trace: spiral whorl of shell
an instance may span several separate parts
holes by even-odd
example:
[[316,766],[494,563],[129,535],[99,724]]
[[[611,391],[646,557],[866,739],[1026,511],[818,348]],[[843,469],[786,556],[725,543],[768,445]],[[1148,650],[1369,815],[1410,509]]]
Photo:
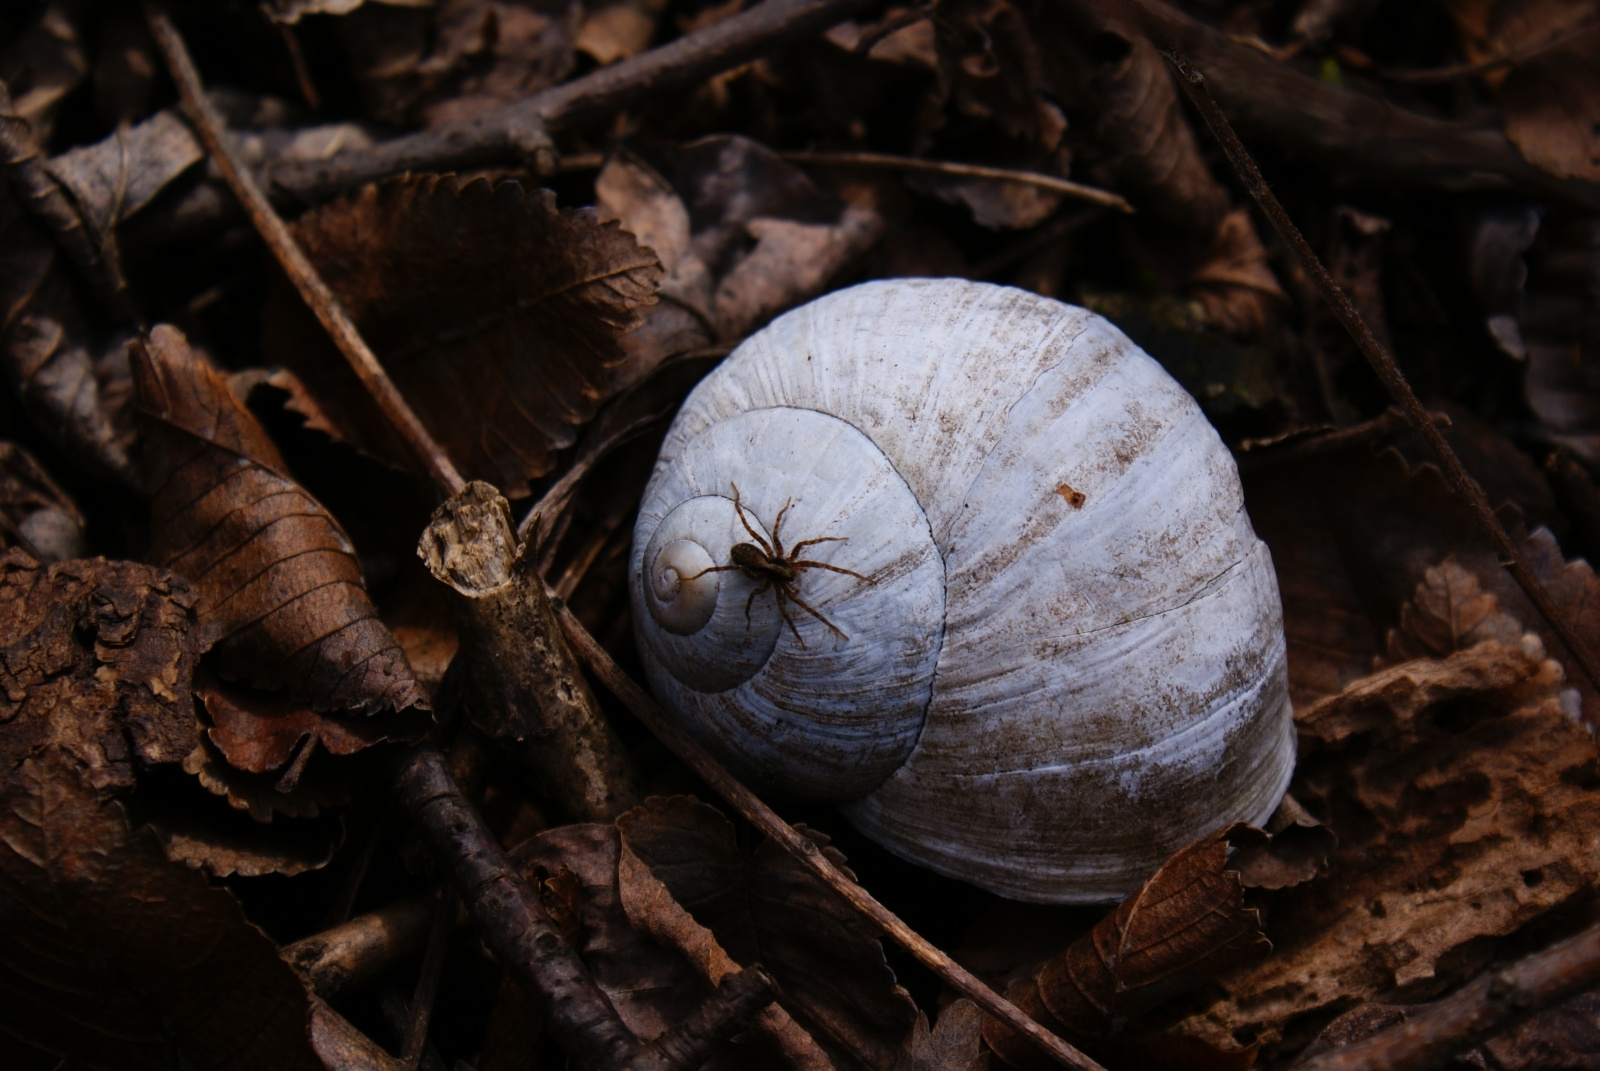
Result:
[[[1155,362],[1100,316],[1025,292],[959,280],[888,280],[837,292],[782,317],[746,342],[692,393],[665,440],[636,525],[631,575],[637,633],[653,688],[703,742],[759,787],[837,800],[862,831],[908,859],[1012,897],[1057,902],[1107,901],[1137,886],[1172,850],[1233,819],[1264,821],[1280,799],[1295,761],[1279,600],[1268,551],[1251,530],[1232,458],[1193,401]],[[794,590],[848,638],[791,604],[792,635],[772,592],[738,569],[692,575],[702,560],[724,565],[752,526],[765,542],[787,501],[779,536],[786,551],[800,540],[835,537],[800,554],[871,578],[807,568]]]

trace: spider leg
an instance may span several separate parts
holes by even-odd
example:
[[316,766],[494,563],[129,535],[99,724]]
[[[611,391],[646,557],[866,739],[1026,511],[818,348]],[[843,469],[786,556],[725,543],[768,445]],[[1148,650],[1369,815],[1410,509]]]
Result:
[[737,485],[730,482],[734,495],[734,503],[742,525],[749,534],[769,557],[774,556],[773,549],[763,537],[758,533],[754,529],[745,518],[745,509],[742,505]]
[[804,548],[816,544],[833,541],[847,541],[847,537],[820,537],[806,540],[805,540],[794,546],[790,551],[790,556],[796,555]]
[[[789,597],[794,603],[820,621],[829,629],[841,639],[849,639],[847,635],[824,616],[801,599],[795,593],[790,593]],[[791,621],[791,630],[794,627]]]
[[691,576],[679,578],[683,581],[691,581],[709,573],[721,571],[737,570],[741,568],[739,565],[725,565],[709,567]]
[[[747,629],[750,625],[750,617],[752,605],[756,597],[770,589],[772,586],[772,581],[768,581],[759,587],[752,590],[746,604],[745,611],[745,615],[747,623]],[[781,605],[781,595],[780,597],[780,607]]]
[[[783,619],[790,629],[802,649],[806,649],[807,647],[784,603],[785,595],[785,586],[780,586],[776,589],[778,608]],[[787,596],[797,603],[804,606],[791,590]]]
[[773,556],[780,558],[785,557],[779,533],[784,515],[792,503],[792,498],[786,498],[784,505],[779,510],[771,533],[774,546]]
[[851,570],[825,563],[807,560],[796,561],[792,560],[787,563],[798,569],[803,568],[818,568],[851,576],[871,584],[876,583],[873,579]]

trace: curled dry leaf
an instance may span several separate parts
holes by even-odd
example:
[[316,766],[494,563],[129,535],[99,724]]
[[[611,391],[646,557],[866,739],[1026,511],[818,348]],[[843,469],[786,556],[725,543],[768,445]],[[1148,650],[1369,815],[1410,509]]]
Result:
[[[145,463],[152,496],[152,558],[190,579],[198,593],[201,634],[213,647],[218,673],[260,689],[286,689],[291,699],[322,712],[411,712],[411,717],[382,722],[385,735],[414,736],[420,729],[415,715],[429,706],[398,645],[375,615],[349,539],[329,514],[288,476],[274,443],[228,389],[225,380],[190,349],[181,333],[163,324],[131,347],[145,437]],[[351,740],[330,724],[323,731],[342,745]]]
[[1528,161],[1557,177],[1600,183],[1600,132],[1593,119],[1600,111],[1600,33],[1595,32],[1600,16],[1588,0],[1497,0],[1490,9],[1488,29],[1497,51],[1508,53],[1565,35],[1567,41],[1514,66],[1498,88],[1505,111],[1506,132]]
[[85,556],[86,543],[84,529],[85,521],[75,504],[27,451],[14,443],[0,442],[0,546],[17,545],[38,561],[47,563]]
[[1049,89],[1035,36],[1020,10],[1006,0],[956,0],[938,5],[938,17],[933,19],[940,77],[938,92],[952,101],[962,115],[993,121],[1008,136],[1052,151],[1059,144],[1068,124],[1058,108],[1046,98]]
[[[1259,911],[1245,905],[1243,881],[1230,862],[1230,851],[1267,843],[1266,833],[1240,822],[1176,852],[1151,878],[1063,953],[1014,986],[1007,995],[1041,1023],[1068,1036],[1083,1039],[1105,1038],[1119,1031],[1128,1019],[1205,983],[1233,966],[1265,955],[1272,947],[1262,932]],[[1034,1048],[996,1019],[984,1023],[984,1041],[1001,1060],[1014,1067],[1048,1066]]]
[[1200,264],[1188,275],[1187,286],[1203,304],[1210,322],[1228,333],[1245,337],[1259,337],[1282,315],[1287,299],[1268,264],[1267,253],[1256,232],[1247,209],[1239,206],[1224,216]]
[[1093,136],[1111,157],[1105,165],[1132,197],[1149,205],[1162,221],[1184,233],[1210,238],[1221,228],[1230,208],[1228,193],[1207,168],[1194,133],[1185,118],[1164,60],[1142,36],[1110,19],[1093,14],[1099,34],[1094,38],[1097,64],[1092,69],[1090,91],[1098,102]]
[[[603,211],[647,232],[670,260],[669,295],[689,310],[708,319],[717,337],[731,344],[779,313],[820,293],[831,279],[873,245],[885,230],[871,187],[850,187],[843,203],[819,189],[805,173],[753,139],[735,135],[714,135],[665,151],[671,183],[638,157],[624,157],[599,190]],[[670,329],[689,336],[680,319],[646,327],[653,336]],[[656,361],[675,351],[657,344]],[[627,381],[639,379],[650,365],[642,365]]]
[[1327,873],[1329,857],[1338,844],[1336,835],[1312,816],[1291,795],[1286,795],[1266,826],[1270,838],[1266,843],[1239,848],[1230,859],[1229,867],[1238,871],[1245,888],[1279,889],[1293,886],[1323,876]]
[[121,128],[100,142],[70,150],[47,161],[49,172],[69,191],[87,223],[97,235],[109,235],[117,225],[142,209],[176,179],[204,158],[204,149],[175,111],[167,110],[129,128]]
[[189,681],[195,658],[194,597],[182,580],[149,566],[98,559],[41,566],[14,548],[0,558],[0,648],[3,652],[5,712],[0,720],[0,982],[6,994],[5,1030],[0,1031],[0,1063],[9,1068],[76,1066],[167,1069],[176,1059],[195,1069],[316,1068],[305,1034],[308,994],[267,938],[248,923],[234,898],[185,866],[169,863],[149,830],[132,828],[116,795],[134,786],[135,759],[147,764],[175,762],[193,743]]
[[126,354],[121,338],[104,338],[91,331],[92,318],[74,271],[50,234],[23,209],[7,188],[0,188],[0,360],[26,411],[38,427],[76,459],[126,485],[137,486],[137,478],[129,450],[133,437]]
[[[550,471],[556,451],[569,446],[609,390],[610,369],[624,358],[617,336],[639,325],[638,307],[650,302],[662,271],[656,257],[614,224],[600,224],[592,210],[559,211],[549,191],[526,191],[516,182],[459,184],[453,176],[411,176],[372,186],[308,213],[295,224],[296,236],[411,405],[467,478],[488,480],[515,498],[526,493],[527,480]],[[411,454],[397,438],[297,295],[280,279],[265,316],[264,345],[270,357],[292,369],[342,434],[370,452],[401,465],[415,464]]]
[[1299,712],[1301,759],[1292,793],[1341,833],[1326,881],[1276,893],[1273,905],[1274,956],[1259,965],[1234,971],[1218,980],[1221,997],[1178,1024],[1178,1030],[1220,1043],[1255,1034],[1269,1055],[1302,1045],[1336,1010],[1362,998],[1405,1003],[1430,997],[1474,974],[1495,954],[1496,941],[1546,913],[1577,902],[1600,873],[1600,851],[1591,835],[1600,810],[1593,788],[1600,762],[1595,740],[1564,709],[1562,668],[1544,657],[1537,637],[1528,635],[1515,647],[1488,640],[1441,660],[1420,659],[1385,669]]
[[[917,1017],[916,1007],[886,965],[878,937],[841,898],[773,842],[765,841],[747,856],[737,846],[734,828],[719,812],[689,797],[654,798],[616,822],[629,849],[736,962],[744,967],[759,962],[780,982],[782,1006],[839,1067],[892,1068]],[[819,832],[802,830],[842,867],[844,859]]]

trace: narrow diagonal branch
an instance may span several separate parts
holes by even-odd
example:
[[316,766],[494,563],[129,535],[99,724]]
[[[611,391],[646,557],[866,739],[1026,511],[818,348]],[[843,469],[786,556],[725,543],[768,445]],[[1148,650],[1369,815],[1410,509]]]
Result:
[[426,845],[447,872],[495,957],[543,1004],[554,1039],[580,1063],[602,1067],[624,1066],[636,1053],[638,1045],[575,951],[571,948],[531,888],[450,777],[438,750],[421,746],[405,754],[397,765],[394,781],[398,799],[415,820]]
[[1596,687],[1600,689],[1600,663],[1586,641],[1568,622],[1545,587],[1525,561],[1494,512],[1484,492],[1459,460],[1386,349],[1378,342],[1344,291],[1338,286],[1268,186],[1251,157],[1207,87],[1202,73],[1176,47],[1163,43],[1158,25],[1153,35],[1177,74],[1179,83],[1218,140],[1238,176],[1284,241],[1289,245],[1345,329],[1354,340],[1416,434],[1420,436],[1434,454],[1452,490],[1466,503],[1483,533],[1496,545],[1501,561]]
[[176,27],[156,3],[146,0],[145,12],[151,31],[163,54],[184,111],[233,192],[292,283],[326,330],[385,416],[405,440],[426,472],[450,494],[465,486],[462,477],[390,379],[338,301],[294,239],[228,141],[222,119],[205,96],[196,68]]
[[710,997],[692,1014],[640,1050],[627,1071],[687,1071],[700,1065],[713,1045],[741,1027],[777,997],[777,982],[758,963],[745,969],[727,974]]
[[549,594],[562,629],[575,652],[603,684],[674,753],[763,834],[778,843],[876,927],[907,950],[948,985],[1030,1041],[1039,1050],[1065,1066],[1083,1071],[1104,1071],[1101,1065],[1033,1020],[901,920],[830,861],[815,843],[795,830],[725,768],[679,724],[669,717],[620,667],[553,593]]

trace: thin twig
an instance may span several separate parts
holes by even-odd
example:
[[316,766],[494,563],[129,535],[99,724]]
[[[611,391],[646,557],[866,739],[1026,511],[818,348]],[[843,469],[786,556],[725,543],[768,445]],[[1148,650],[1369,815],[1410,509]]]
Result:
[[338,301],[280,219],[226,137],[222,119],[205,96],[196,68],[178,31],[164,11],[151,0],[145,0],[145,12],[151,31],[163,54],[184,111],[233,192],[300,295],[326,329],[366,389],[435,482],[452,494],[464,486],[463,478],[394,385]]
[[29,122],[15,113],[8,88],[0,81],[0,166],[5,169],[22,204],[50,230],[51,234],[80,272],[107,312],[120,322],[136,324],[140,319],[129,294],[120,266],[113,234],[97,235],[84,219],[76,204],[66,195],[44,165]]
[[1600,688],[1600,664],[1587,643],[1568,622],[1541,581],[1528,565],[1494,512],[1484,492],[1466,470],[1433,421],[1389,353],[1379,343],[1344,291],[1339,287],[1271,191],[1251,157],[1207,87],[1204,78],[1183,53],[1168,44],[1163,51],[1179,75],[1177,79],[1221,145],[1238,176],[1284,241],[1289,245],[1343,326],[1354,340],[1412,428],[1429,445],[1453,491],[1465,502],[1481,530],[1494,543],[1506,568],[1559,637],[1591,682]]
[[1406,1020],[1363,1040],[1312,1056],[1294,1065],[1294,1071],[1364,1071],[1378,1067],[1390,1071],[1423,1071],[1446,1064],[1454,1055],[1593,984],[1600,976],[1600,926],[1596,926],[1504,969],[1487,972],[1443,1000],[1408,1010]]
[[704,1060],[703,1054],[719,1041],[736,1031],[776,998],[778,987],[773,977],[757,963],[747,968],[725,975],[711,996],[694,1012],[643,1048],[626,1071],[664,1071],[695,1068]]
[[509,504],[490,484],[475,480],[438,507],[419,541],[418,552],[433,575],[462,596],[460,623],[461,651],[456,658],[465,666],[471,720],[477,728],[534,770],[547,795],[577,821],[609,822],[643,800],[623,745],[603,713],[555,621],[533,553],[512,534]]
[[413,1071],[421,1061],[450,939],[455,928],[457,901],[453,891],[446,884],[440,887],[433,911],[432,923],[422,965],[411,1005],[400,1057],[402,1062]]
[[769,0],[662,46],[541,91],[525,99],[471,119],[396,138],[364,150],[343,152],[323,161],[279,161],[267,171],[270,186],[304,200],[321,200],[361,184],[406,171],[441,171],[517,162],[545,173],[557,165],[548,131],[583,125],[660,96],[670,90],[690,86],[825,29],[873,6],[876,0]]
[[331,999],[360,987],[425,946],[434,912],[426,897],[411,897],[281,947],[278,954],[297,970],[319,996]]
[[1415,86],[1440,84],[1472,78],[1506,67],[1516,66],[1555,48],[1569,44],[1600,28],[1600,22],[1592,18],[1587,18],[1500,56],[1479,61],[1438,68],[1393,72],[1374,67],[1369,73],[1386,82]]
[[1065,1066],[1085,1071],[1104,1071],[1100,1064],[1044,1028],[916,932],[837,867],[810,839],[800,834],[735,777],[661,708],[630,678],[574,616],[552,593],[560,626],[574,650],[595,676],[659,739],[763,834],[775,841],[834,890],[871,923],[902,946],[952,988],[1025,1037],[1040,1050]]
[[397,797],[413,816],[423,841],[455,881],[457,891],[495,957],[544,1006],[554,1039],[579,1062],[608,1068],[626,1063],[637,1052],[637,1043],[583,963],[546,912],[537,895],[451,779],[441,753],[430,747],[417,747],[399,757],[394,778]]
[[1130,215],[1136,210],[1123,197],[1105,190],[1042,173],[949,161],[930,160],[914,157],[868,152],[793,151],[781,153],[782,158],[793,162],[827,166],[895,169],[945,174],[954,176],[981,178],[1033,186],[1071,197],[1115,208]]

